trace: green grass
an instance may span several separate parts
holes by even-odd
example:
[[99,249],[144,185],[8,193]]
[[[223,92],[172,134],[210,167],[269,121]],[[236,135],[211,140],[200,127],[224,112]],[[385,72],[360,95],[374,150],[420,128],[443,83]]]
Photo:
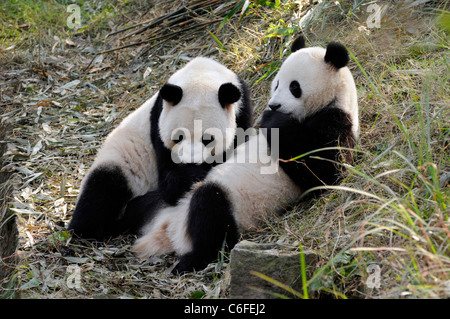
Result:
[[67,12],[68,5],[73,3],[72,1],[60,0],[47,0],[43,1],[31,0],[9,0],[4,2],[0,8],[0,49],[5,49],[13,45],[17,47],[28,48],[38,43],[56,41],[52,36],[65,37],[67,38],[73,35],[90,34],[96,36],[106,29],[110,29],[107,23],[122,13],[126,8],[128,12],[139,6],[138,2],[123,0],[107,0],[100,3],[97,1],[76,1],[74,4],[78,5],[80,9],[81,23],[81,28],[77,29],[70,29],[67,25],[67,19],[72,12]]
[[[341,282],[340,291],[347,295],[344,283],[361,276],[364,284],[366,265],[373,263],[381,265],[382,287],[379,291],[369,291],[375,295],[398,297],[408,296],[433,297],[446,297],[445,283],[450,274],[450,242],[449,219],[450,190],[439,185],[439,177],[449,169],[450,160],[447,148],[449,137],[449,88],[448,52],[441,54],[424,53],[407,58],[403,63],[381,64],[383,71],[378,78],[365,70],[361,63],[357,65],[371,90],[371,98],[382,102],[375,105],[386,113],[378,116],[370,128],[377,132],[377,140],[384,139],[389,146],[379,153],[363,136],[361,148],[368,151],[352,170],[347,182],[353,185],[333,187],[335,191],[354,193],[364,204],[353,210],[349,216],[354,221],[347,226],[359,231],[347,245],[331,259],[329,264],[318,270],[313,280],[331,275]],[[358,252],[351,261],[339,265],[332,271],[336,260],[348,252]],[[332,281],[329,289],[337,289],[336,281]],[[361,104],[362,112],[372,105]],[[434,43],[435,48],[445,43]]]
[[0,24],[1,22],[0,37],[1,49],[5,49],[13,45],[22,45],[26,46],[34,42],[34,37],[38,35],[44,35],[44,30],[53,29],[51,30],[64,28],[64,21],[61,17],[61,12],[65,9],[55,1],[17,0],[12,0],[4,2],[0,8]]

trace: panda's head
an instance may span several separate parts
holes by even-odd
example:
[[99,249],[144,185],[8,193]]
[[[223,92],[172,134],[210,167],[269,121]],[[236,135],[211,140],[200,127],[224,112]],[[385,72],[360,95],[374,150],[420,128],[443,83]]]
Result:
[[191,61],[182,69],[173,74],[160,90],[163,106],[159,121],[159,130],[161,138],[165,146],[172,151],[172,159],[184,163],[194,163],[211,162],[220,158],[224,152],[233,145],[236,128],[236,117],[240,110],[240,103],[241,93],[239,80],[236,74],[221,64],[213,60],[200,57]]
[[307,116],[316,112],[327,105],[335,99],[338,107],[346,108],[349,107],[354,108],[356,101],[356,91],[351,73],[346,66],[349,61],[349,56],[347,50],[342,44],[336,43],[330,43],[326,48],[316,47],[305,48],[305,41],[301,36],[294,41],[292,48],[292,52],[282,65],[278,73],[272,82],[271,93],[271,98],[269,104],[270,109],[289,114],[298,119],[302,119]]

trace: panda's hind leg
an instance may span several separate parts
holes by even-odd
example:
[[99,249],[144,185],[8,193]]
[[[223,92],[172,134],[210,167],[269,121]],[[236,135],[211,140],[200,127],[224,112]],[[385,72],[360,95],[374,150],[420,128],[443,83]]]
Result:
[[211,262],[217,259],[224,243],[227,249],[232,249],[239,239],[239,233],[232,211],[232,206],[225,191],[219,186],[213,183],[207,183],[198,188],[193,195],[190,202],[187,220],[187,233],[191,240],[192,244],[192,250],[188,253],[182,255],[180,261],[174,269],[174,272],[182,273],[194,270],[200,270],[204,268]]
[[68,229],[72,231],[76,236],[87,239],[104,240],[114,235],[121,215],[124,211],[128,202],[132,197],[132,193],[127,180],[121,168],[116,165],[107,165],[96,168],[90,172],[85,181],[70,223]]

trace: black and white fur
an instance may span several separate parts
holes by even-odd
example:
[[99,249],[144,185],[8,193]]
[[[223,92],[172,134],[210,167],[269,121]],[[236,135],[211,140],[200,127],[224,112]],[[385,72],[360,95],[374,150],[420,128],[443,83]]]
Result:
[[[134,246],[134,250],[143,257],[173,251],[181,255],[181,259],[175,270],[182,272],[203,268],[210,262],[216,259],[225,242],[229,249],[237,243],[240,233],[253,227],[266,215],[286,208],[296,203],[303,192],[315,186],[334,184],[339,180],[342,166],[338,164],[347,152],[333,149],[318,152],[294,161],[279,161],[279,171],[273,174],[261,174],[261,169],[267,161],[267,148],[274,150],[273,143],[279,142],[279,159],[287,160],[317,149],[335,147],[352,148],[358,135],[358,110],[356,90],[353,78],[346,65],[349,60],[347,49],[339,43],[330,43],[326,49],[318,47],[304,48],[304,41],[301,36],[293,44],[292,53],[282,65],[272,84],[272,92],[268,110],[263,113],[261,128],[268,129],[266,134],[252,136],[235,150],[235,157],[248,156],[246,163],[230,160],[213,168],[204,180],[195,184],[191,192],[179,201],[178,206],[153,205],[157,207]],[[279,141],[272,140],[272,128],[279,128]],[[248,149],[259,149],[258,153],[245,154]],[[254,148],[256,142],[260,148]],[[348,162],[352,156],[346,156]]]
[[[246,129],[251,126],[252,108],[248,90],[244,82],[233,72],[218,62],[207,58],[200,57],[194,59],[183,68],[174,73],[160,91],[122,121],[120,125],[109,134],[83,181],[75,211],[68,227],[79,237],[102,240],[128,230],[122,220],[129,220],[136,228],[140,221],[133,216],[123,215],[139,208],[140,201],[134,199],[158,188],[162,200],[173,205],[195,182],[204,178],[211,167],[215,158],[221,159],[227,151],[234,148],[236,127]],[[200,121],[201,125],[194,126],[195,121]],[[126,209],[129,204],[133,209]]]

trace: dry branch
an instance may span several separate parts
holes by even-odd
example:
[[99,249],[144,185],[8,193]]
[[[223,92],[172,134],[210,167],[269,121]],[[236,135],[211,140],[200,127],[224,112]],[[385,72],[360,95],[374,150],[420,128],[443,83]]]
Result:
[[[118,41],[121,41],[132,38],[150,29],[155,29],[151,37],[147,37],[146,39],[132,42],[110,49],[102,51],[94,55],[91,61],[84,69],[85,73],[89,69],[96,57],[100,55],[144,44],[155,41],[166,41],[179,35],[202,27],[222,21],[223,17],[218,13],[222,12],[226,13],[225,9],[230,2],[226,0],[196,0],[187,5],[153,19],[150,19],[122,29],[109,33],[105,38],[139,27],[140,28],[121,37]],[[214,13],[221,19],[215,19],[211,21],[203,22],[198,21],[202,18],[202,13],[206,13],[215,7],[220,11]],[[154,36],[157,30],[161,35]],[[172,30],[177,29],[176,32]]]

